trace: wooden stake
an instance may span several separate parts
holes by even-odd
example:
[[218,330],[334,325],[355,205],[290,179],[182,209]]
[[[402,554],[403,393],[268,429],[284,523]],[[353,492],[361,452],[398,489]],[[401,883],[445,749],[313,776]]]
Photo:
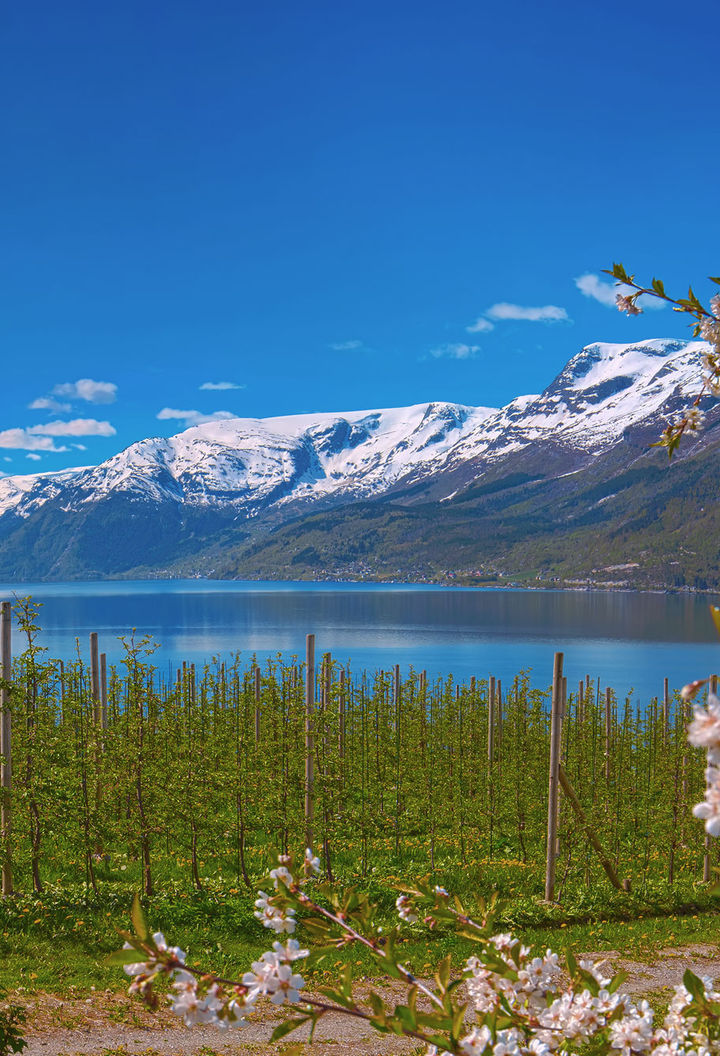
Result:
[[503,711],[502,686],[501,681],[499,678],[496,683],[495,706],[495,722],[498,759],[500,759],[502,752],[503,720]]
[[91,632],[90,638],[91,695],[93,703],[93,718],[96,725],[100,725],[101,717],[100,692],[100,677],[98,643],[98,636],[97,632]]
[[108,726],[107,705],[108,699],[107,688],[107,658],[105,653],[100,653],[100,693],[101,715],[101,726],[103,731],[106,731]]
[[305,801],[304,805],[306,846],[312,849],[313,843],[314,783],[314,729],[313,725],[315,701],[315,689],[314,685],[315,671],[315,638],[314,634],[307,634],[306,639],[306,668],[305,691]]
[[604,770],[606,783],[610,783],[610,776],[611,762],[610,758],[611,738],[611,722],[612,718],[611,699],[611,690],[606,687],[605,696],[605,759]]
[[557,829],[558,791],[562,721],[562,699],[563,653],[557,652],[554,657],[553,683],[552,690],[550,752],[548,798],[547,850],[546,865],[545,899],[550,902],[554,900]]
[[[2,875],[1,892],[3,896],[11,895],[13,891],[11,843],[12,827],[12,735],[10,703],[8,690],[3,687],[0,691],[0,755],[2,759],[0,766],[0,853],[2,857]],[[0,677],[9,684],[11,677],[11,627],[12,613],[11,602],[2,602],[0,613]]]
[[585,814],[567,775],[563,767],[559,764],[558,771],[558,777],[561,786],[586,833],[589,841],[596,852],[603,868],[611,882],[619,890],[629,890],[628,880],[621,883],[611,863],[605,853]]
[[489,764],[492,764],[494,756],[494,737],[495,715],[495,697],[496,681],[494,677],[490,676],[488,682],[488,742],[487,755]]
[[338,721],[338,751],[340,759],[343,759],[345,754],[345,670],[341,669],[339,675]]
[[395,664],[393,674],[393,699],[395,722],[396,752],[396,792],[395,815],[395,853],[398,857],[400,849],[400,828],[401,778],[400,753],[401,749],[401,729],[400,725],[401,717],[400,666]]
[[261,709],[260,705],[261,693],[261,673],[259,665],[256,665],[254,671],[254,693],[255,705],[254,720],[255,740],[256,744],[260,742]]
[[[712,839],[708,833],[705,833],[704,840],[703,873],[703,882],[710,882],[712,872],[711,865],[711,853]],[[709,689],[710,693],[716,695],[718,686],[718,679],[717,675],[711,675],[709,682]]]

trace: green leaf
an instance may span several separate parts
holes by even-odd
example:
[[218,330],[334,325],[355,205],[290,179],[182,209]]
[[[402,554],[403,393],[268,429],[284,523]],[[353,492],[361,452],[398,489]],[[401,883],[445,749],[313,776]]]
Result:
[[142,941],[146,941],[150,936],[148,925],[141,905],[139,895],[136,893],[134,897],[131,912],[131,919],[137,935]]
[[608,992],[611,994],[615,993],[619,987],[628,977],[628,973],[622,971],[615,974],[607,988]]
[[385,1012],[385,1008],[384,1003],[380,996],[375,991],[370,991],[368,998],[371,1007],[375,1016],[380,1017],[384,1016]]
[[447,988],[450,979],[451,955],[449,954],[441,960],[436,973],[435,974],[435,978],[438,983],[440,990],[444,992]]
[[395,1015],[399,1021],[400,1025],[407,1030],[416,1030],[417,1026],[417,1022],[416,1015],[413,1010],[408,1007],[403,1005],[400,1005],[395,1008]]
[[720,285],[720,277],[710,276],[709,275],[709,280],[718,285]]
[[651,285],[652,285],[652,288],[659,296],[664,297],[666,296],[663,282],[659,279],[653,277]]
[[298,1017],[286,1019],[275,1028],[270,1039],[273,1042],[281,1039],[310,1020],[312,1016],[307,1015]]
[[628,275],[622,263],[614,262],[611,270],[603,269],[605,273],[610,275],[619,280],[625,282],[631,281],[632,277]]
[[458,1039],[463,1028],[463,1027],[467,1005],[459,1005],[455,1011],[452,1024],[452,1036]]
[[705,995],[705,990],[702,981],[688,968],[683,975],[683,983],[685,987],[694,999],[700,1001],[704,1001]]
[[108,955],[104,959],[104,963],[109,966],[120,966],[147,961],[147,954],[135,949],[129,950],[125,949],[116,951]]

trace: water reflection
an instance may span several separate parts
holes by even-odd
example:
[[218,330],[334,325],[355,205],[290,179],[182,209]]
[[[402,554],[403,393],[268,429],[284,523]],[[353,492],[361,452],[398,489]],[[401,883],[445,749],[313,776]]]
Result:
[[318,651],[330,651],[343,662],[351,658],[355,670],[385,668],[395,663],[463,679],[492,673],[506,680],[522,669],[533,669],[535,680],[543,684],[549,680],[554,649],[566,652],[566,672],[571,683],[589,674],[625,693],[633,686],[642,698],[660,693],[664,675],[676,686],[720,667],[720,653],[708,611],[709,598],[657,594],[449,589],[394,585],[164,582],[0,585],[0,597],[30,594],[41,603],[42,642],[53,656],[72,657],[77,637],[84,655],[90,631],[97,630],[111,662],[121,654],[118,635],[150,634],[163,645],[157,656],[159,667],[183,660],[198,662],[239,651],[244,655],[303,654],[305,633],[316,633]]

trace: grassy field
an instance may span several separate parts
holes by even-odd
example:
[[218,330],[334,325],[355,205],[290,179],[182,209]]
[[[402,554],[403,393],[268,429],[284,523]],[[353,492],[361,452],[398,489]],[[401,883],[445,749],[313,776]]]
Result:
[[[306,667],[296,661],[209,663],[200,671],[187,664],[164,680],[152,666],[153,643],[128,641],[125,663],[100,684],[81,660],[59,664],[36,647],[37,613],[29,602],[18,609],[26,648],[15,660],[8,700],[12,714],[13,828],[10,849],[16,895],[0,902],[0,985],[27,990],[123,986],[124,977],[102,960],[119,942],[114,928],[125,925],[133,892],[142,890],[151,924],[215,969],[240,971],[270,942],[252,916],[253,886],[268,870],[274,850],[302,850],[307,823],[308,755],[314,771],[310,822],[326,880],[356,885],[378,903],[388,926],[395,921],[395,883],[425,875],[468,901],[498,892],[502,905],[499,927],[520,929],[526,942],[591,950],[642,948],[716,939],[716,899],[702,878],[706,851],[702,826],[690,812],[702,795],[704,760],[685,740],[686,707],[676,695],[662,701],[619,700],[600,678],[567,688],[561,759],[591,825],[620,877],[630,882],[632,894],[612,889],[569,802],[560,805],[556,905],[543,904],[550,727],[548,687],[533,686],[522,672],[505,688],[491,679],[429,681],[418,671],[401,680],[398,671],[353,674],[324,657],[313,674],[308,711]],[[464,952],[462,939],[409,927],[406,954],[418,972],[428,971],[448,949]]]

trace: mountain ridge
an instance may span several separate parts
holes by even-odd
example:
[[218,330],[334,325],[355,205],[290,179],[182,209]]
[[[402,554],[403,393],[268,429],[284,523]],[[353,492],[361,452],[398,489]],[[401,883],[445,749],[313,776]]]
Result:
[[[73,578],[160,574],[255,575],[273,578],[282,569],[306,577],[348,571],[387,576],[396,562],[398,575],[439,576],[455,569],[462,555],[468,569],[504,562],[522,574],[547,574],[529,542],[546,533],[545,548],[557,550],[562,538],[583,531],[583,517],[612,537],[628,520],[620,496],[630,489],[644,495],[643,475],[664,465],[662,453],[650,449],[664,418],[678,413],[695,393],[705,343],[655,339],[622,345],[597,342],[580,350],[540,394],[517,397],[501,409],[434,401],[405,408],[310,414],[260,419],[225,419],[193,427],[172,437],[141,440],[96,467],[0,479],[0,574],[5,578]],[[288,563],[278,551],[278,540],[315,536],[323,516],[349,548],[345,558],[337,551],[329,565],[315,545],[295,546]],[[678,466],[716,446],[717,412],[710,408],[706,431],[684,445]],[[376,556],[365,568],[351,554],[369,547],[351,543],[371,522]],[[426,555],[422,569],[399,534],[402,522]],[[687,491],[681,475],[673,473],[671,490],[660,488],[667,502]],[[451,546],[444,532],[469,538],[463,547]],[[572,555],[564,554],[558,565],[572,574]]]

